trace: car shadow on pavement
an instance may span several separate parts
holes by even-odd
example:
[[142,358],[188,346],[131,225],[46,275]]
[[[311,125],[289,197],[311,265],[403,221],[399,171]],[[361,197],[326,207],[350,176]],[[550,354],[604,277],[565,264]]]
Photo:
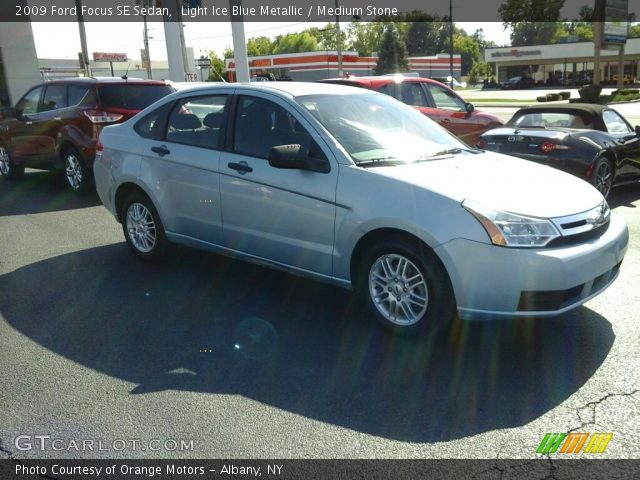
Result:
[[0,216],[31,214],[93,207],[101,204],[99,197],[94,193],[83,195],[74,194],[66,184],[62,173],[45,171],[27,170],[23,178],[19,180],[8,180],[0,177]]
[[349,291],[211,254],[181,249],[164,265],[145,264],[133,258],[125,244],[114,244],[51,258],[21,268],[0,277],[0,312],[10,325],[40,345],[87,368],[136,384],[129,393],[138,395],[170,389],[215,394],[238,394],[314,420],[390,439],[415,442],[441,442],[497,429],[525,425],[566,400],[594,374],[610,351],[615,337],[609,321],[585,307],[552,320],[475,323],[465,324],[457,339],[401,338],[387,334],[371,324],[366,314],[359,312]]
[[640,182],[635,182],[619,186],[612,189],[610,195],[607,200],[611,208],[615,208],[621,206],[632,208],[635,208],[634,202],[640,198]]

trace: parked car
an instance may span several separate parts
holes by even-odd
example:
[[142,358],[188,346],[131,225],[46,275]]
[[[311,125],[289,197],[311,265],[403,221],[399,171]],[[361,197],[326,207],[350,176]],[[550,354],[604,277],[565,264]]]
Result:
[[30,89],[14,107],[3,109],[0,125],[0,174],[11,179],[21,178],[26,167],[42,169],[63,171],[69,187],[75,192],[84,193],[93,190],[92,168],[98,136],[103,126],[125,121],[157,100],[175,90],[164,82],[121,78],[65,78],[44,83]]
[[534,79],[530,77],[524,76],[517,76],[509,79],[502,84],[502,89],[530,89],[534,87],[535,83]]
[[391,76],[380,76],[339,78],[320,80],[320,82],[355,86],[370,89],[387,94],[412,106],[453,133],[469,145],[473,147],[482,133],[492,128],[503,125],[502,120],[493,115],[476,110],[472,104],[465,101],[447,86],[435,80],[416,77],[406,77],[401,75]]
[[479,148],[504,153],[558,168],[575,175],[591,183],[607,198],[613,185],[640,180],[640,127],[633,128],[622,115],[613,109],[603,105],[571,103],[571,104],[538,105],[522,108],[517,111],[505,127],[493,130],[483,135],[477,144]]
[[129,121],[102,129],[94,170],[98,194],[108,210],[122,223],[124,238],[135,255],[145,260],[161,260],[173,242],[231,255],[354,289],[377,319],[390,328],[401,332],[437,330],[458,314],[464,318],[500,318],[552,316],[577,307],[609,286],[615,280],[629,240],[626,224],[612,214],[601,194],[592,186],[568,174],[519,159],[470,148],[423,115],[389,96],[361,89],[319,83],[267,82],[202,87],[176,92]]

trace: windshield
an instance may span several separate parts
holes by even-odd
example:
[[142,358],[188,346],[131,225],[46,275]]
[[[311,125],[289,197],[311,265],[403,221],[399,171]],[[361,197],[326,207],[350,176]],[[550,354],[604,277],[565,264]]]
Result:
[[510,126],[523,128],[540,127],[544,128],[549,127],[558,127],[584,129],[594,128],[593,123],[579,115],[572,112],[532,112],[514,116],[506,125]]
[[104,85],[99,87],[99,92],[101,103],[104,107],[112,107],[133,110],[142,110],[156,101],[173,92],[173,88],[167,85],[147,84],[115,84],[111,85]]
[[317,119],[344,148],[357,165],[379,161],[415,162],[450,152],[468,150],[467,146],[447,131],[416,110],[388,96],[373,93],[342,95],[313,95],[298,97],[297,101],[302,105]]

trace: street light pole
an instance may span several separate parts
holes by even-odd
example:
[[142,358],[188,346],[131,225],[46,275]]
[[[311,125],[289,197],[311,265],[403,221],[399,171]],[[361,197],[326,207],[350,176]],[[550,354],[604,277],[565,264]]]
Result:
[[339,78],[343,76],[342,53],[342,49],[341,34],[339,16],[339,0],[335,0],[336,16],[336,32],[337,38],[336,42],[337,50],[338,74]]
[[450,73],[450,86],[453,90],[454,86],[454,78],[453,55],[453,29],[452,6],[452,0],[449,0],[449,39]]
[[84,26],[84,21],[83,17],[82,10],[81,0],[75,0],[75,4],[76,8],[78,23],[81,45],[81,56],[82,64],[81,66],[85,72],[85,76],[90,77],[92,74],[90,65],[88,57],[88,52],[86,38],[86,34]]

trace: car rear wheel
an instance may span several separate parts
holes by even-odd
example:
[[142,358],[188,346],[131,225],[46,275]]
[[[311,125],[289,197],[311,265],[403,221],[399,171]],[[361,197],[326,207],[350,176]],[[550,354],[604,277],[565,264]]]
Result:
[[81,194],[91,192],[93,185],[93,179],[91,170],[86,168],[84,160],[79,152],[74,148],[69,148],[64,152],[63,156],[65,175],[66,180],[71,189],[76,193]]
[[379,244],[370,250],[365,259],[360,276],[358,289],[373,314],[382,325],[391,330],[402,334],[437,333],[454,319],[455,303],[449,278],[445,270],[433,253],[420,244],[402,239],[397,239]]
[[596,160],[593,170],[592,179],[592,183],[599,192],[606,198],[609,194],[611,190],[613,182],[613,169],[610,161],[606,157],[601,157]]
[[134,253],[143,260],[156,261],[163,259],[166,255],[168,243],[163,226],[156,209],[149,198],[141,193],[135,193],[128,197],[124,204],[122,212],[122,223],[124,235],[127,243]]
[[5,177],[9,179],[17,179],[21,178],[24,174],[24,166],[20,165],[15,165],[11,159],[8,148],[3,145],[0,145],[0,174]]

